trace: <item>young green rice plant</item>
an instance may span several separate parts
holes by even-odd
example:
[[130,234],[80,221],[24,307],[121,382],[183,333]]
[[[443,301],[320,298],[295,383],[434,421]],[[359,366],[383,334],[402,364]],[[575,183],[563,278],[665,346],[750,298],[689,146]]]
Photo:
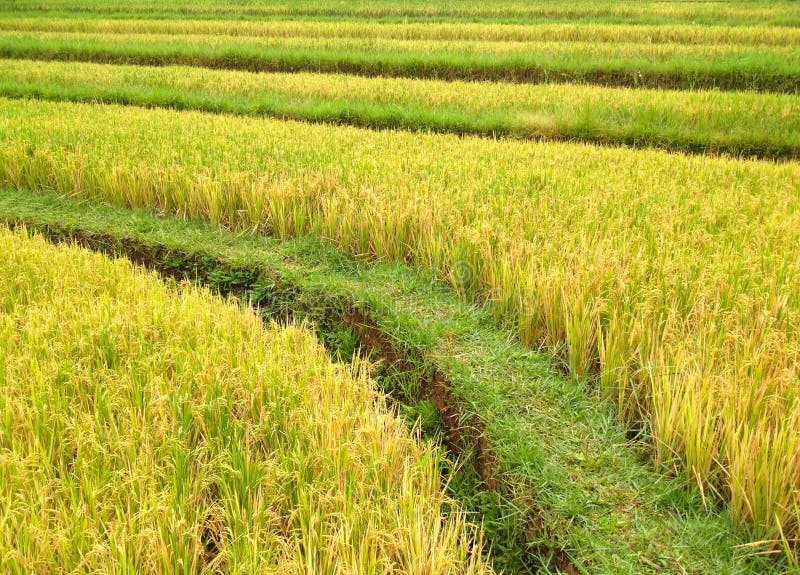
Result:
[[17,188],[43,190],[168,211],[237,228],[257,229],[280,236],[313,233],[332,239],[347,253],[408,260],[439,271],[467,299],[492,302],[497,316],[526,344],[556,349],[577,375],[598,376],[604,394],[618,398],[623,416],[635,427],[651,437],[655,460],[697,482],[707,497],[727,499],[734,519],[752,526],[755,539],[778,539],[778,524],[793,538],[797,527],[792,509],[798,500],[797,369],[800,358],[800,254],[800,166],[571,144],[501,142],[478,138],[386,132],[161,110],[4,100],[0,105],[0,182]]
[[800,98],[793,95],[708,91],[686,92],[560,85],[530,85],[377,78],[304,73],[290,74],[260,74],[181,67],[122,66],[74,62],[66,63],[0,59],[0,95],[74,101],[117,103],[269,116],[387,128],[402,128],[523,138],[573,139],[704,152],[720,152],[776,158],[800,157]]
[[796,93],[800,76],[800,60],[795,46],[700,45],[663,43],[441,40],[408,40],[376,37],[365,38],[250,37],[213,34],[138,34],[0,31],[0,56],[7,57],[156,65],[176,64],[255,71],[305,71],[354,73],[358,75],[523,82],[571,82],[661,88],[712,88]]
[[10,574],[55,572],[198,573],[491,573],[480,557],[480,535],[444,495],[439,473],[440,453],[429,444],[418,442],[375,390],[364,365],[333,364],[315,338],[303,327],[265,327],[256,314],[195,287],[167,285],[125,260],[114,260],[74,247],[53,247],[42,239],[0,230],[0,386],[0,570]]

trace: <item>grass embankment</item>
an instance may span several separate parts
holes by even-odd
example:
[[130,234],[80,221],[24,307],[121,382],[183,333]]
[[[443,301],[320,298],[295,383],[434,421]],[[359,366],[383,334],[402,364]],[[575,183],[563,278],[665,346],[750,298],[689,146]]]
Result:
[[438,475],[439,455],[429,445],[417,443],[401,421],[388,410],[363,371],[332,364],[313,336],[301,328],[264,328],[258,317],[197,289],[168,287],[124,260],[110,260],[82,249],[50,246],[42,240],[0,230],[0,380],[3,390],[0,406],[2,460],[0,562],[5,574],[49,571],[167,573],[233,572],[286,573],[328,572],[489,573],[471,544],[463,514],[442,515],[447,504]]
[[202,282],[216,291],[237,293],[268,319],[312,321],[330,347],[346,355],[355,349],[376,350],[384,365],[374,375],[402,404],[402,412],[423,420],[423,428],[442,434],[462,463],[447,484],[460,503],[481,514],[496,565],[508,573],[569,572],[594,573],[778,573],[781,565],[739,545],[746,539],[732,527],[726,514],[711,514],[680,478],[665,478],[642,463],[607,404],[597,399],[596,391],[554,372],[550,358],[510,342],[506,334],[493,328],[489,310],[465,305],[433,278],[391,261],[367,266],[342,257],[327,244],[311,237],[280,241],[256,235],[227,232],[198,223],[59,198],[5,190],[0,195],[0,222],[39,230],[53,241],[75,239],[93,248],[146,263],[167,275]]
[[572,82],[604,85],[667,88],[712,88],[795,93],[800,85],[800,58],[795,46],[760,46],[585,42],[518,42],[458,40],[449,41],[358,38],[249,37],[213,34],[197,35],[30,32],[0,32],[0,57],[85,61],[149,65],[175,64],[254,71],[306,71],[348,73],[369,76],[413,77],[452,80],[485,80],[519,82]]
[[800,44],[800,28],[758,25],[741,27],[730,26],[664,25],[632,25],[585,23],[553,23],[518,25],[441,22],[421,23],[386,23],[371,21],[313,21],[303,20],[251,21],[243,20],[129,19],[18,17],[0,14],[0,29],[5,31],[150,34],[193,34],[256,37],[353,38],[375,38],[405,40],[472,40],[481,41],[657,43],[706,45],[793,46]]
[[792,95],[716,92],[679,92],[557,85],[518,85],[399,79],[371,79],[352,76],[308,74],[259,74],[180,67],[159,68],[78,63],[64,63],[0,60],[0,96],[27,97],[58,101],[113,103],[277,117],[317,122],[331,122],[375,128],[391,128],[538,139],[573,140],[708,153],[722,153],[770,158],[800,158],[800,99]]
[[140,18],[191,17],[220,18],[309,17],[313,18],[415,20],[518,21],[577,21],[642,24],[724,24],[744,26],[764,24],[794,26],[800,25],[800,11],[792,0],[770,1],[735,0],[723,2],[646,1],[622,4],[608,0],[580,0],[566,4],[562,2],[538,2],[533,4],[519,0],[504,0],[479,5],[469,0],[443,1],[408,0],[400,4],[392,0],[362,0],[347,3],[298,0],[276,4],[257,4],[247,1],[234,2],[181,0],[168,5],[150,0],[79,2],[75,0],[16,0],[0,8],[10,12],[43,13],[47,14],[60,13],[78,15],[83,18],[101,15],[134,16]]
[[735,521],[752,524],[754,537],[778,538],[778,525],[791,537],[796,527],[798,436],[797,367],[800,354],[800,262],[796,248],[800,231],[800,165],[775,164],[562,144],[499,142],[476,138],[383,132],[185,112],[7,100],[0,103],[0,180],[10,186],[104,199],[114,203],[163,210],[239,228],[261,229],[280,237],[316,232],[335,241],[347,253],[410,261],[440,271],[466,299],[492,301],[497,316],[527,344],[556,350],[574,375],[594,377],[603,395],[617,400],[621,417],[632,427],[643,427],[652,438],[656,462],[696,480],[709,498],[725,498]]

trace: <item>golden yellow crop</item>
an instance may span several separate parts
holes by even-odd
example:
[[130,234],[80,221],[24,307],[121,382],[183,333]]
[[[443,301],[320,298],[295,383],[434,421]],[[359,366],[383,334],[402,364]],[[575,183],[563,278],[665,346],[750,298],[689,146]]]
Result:
[[388,23],[361,21],[281,21],[147,19],[26,18],[0,18],[0,30],[66,32],[123,33],[178,34],[214,34],[236,36],[330,38],[384,38],[414,40],[552,41],[625,42],[708,44],[732,44],[785,46],[800,44],[800,31],[792,27],[748,26],[643,25],[553,23],[535,24],[446,23]]
[[454,110],[488,118],[501,113],[522,132],[548,136],[575,125],[596,125],[596,136],[612,138],[632,124],[638,128],[643,138],[650,134],[694,134],[698,141],[711,134],[719,144],[747,134],[755,141],[796,142],[800,136],[800,96],[748,92],[651,90],[580,85],[524,84],[425,80],[402,78],[366,78],[357,76],[310,73],[254,73],[180,66],[158,67],[0,59],[0,81],[9,84],[39,83],[91,88],[101,95],[120,87],[200,97],[228,98],[231,102],[256,103],[273,95],[299,101],[303,98],[362,104],[414,111],[420,109],[447,112]]
[[386,405],[362,369],[333,364],[311,334],[302,328],[264,327],[257,315],[196,288],[168,286],[124,260],[112,260],[75,247],[56,247],[8,230],[0,232],[0,439],[0,571],[10,574],[71,572],[98,573],[330,573],[488,574],[471,536],[474,532],[458,511],[443,514],[451,505],[443,494],[438,472],[439,454],[430,445],[418,443]]
[[125,48],[131,47],[137,51],[167,47],[179,47],[200,57],[212,50],[259,50],[280,49],[292,51],[310,50],[334,52],[365,57],[376,54],[397,55],[450,55],[474,58],[477,63],[482,58],[514,57],[540,60],[544,62],[557,61],[562,66],[578,67],[588,59],[598,62],[614,58],[618,67],[630,60],[637,60],[654,65],[671,61],[709,59],[706,64],[713,64],[713,59],[767,59],[767,65],[771,68],[775,67],[777,58],[782,72],[796,73],[797,51],[794,45],[701,44],[636,42],[554,41],[549,38],[526,41],[446,38],[439,40],[374,36],[317,37],[309,36],[246,36],[214,34],[125,33],[93,32],[79,33],[40,31],[0,31],[0,39],[9,44],[35,42],[58,42],[73,45],[79,49],[86,45],[101,45],[108,49],[124,53]]
[[800,98],[795,95],[746,92],[653,90],[560,84],[515,84],[364,77],[311,73],[256,73],[177,66],[159,67],[0,59],[0,95],[19,97],[31,96],[55,100],[117,103],[177,108],[384,127],[395,127],[461,133],[500,134],[520,138],[572,139],[608,143],[631,143],[638,147],[656,146],[672,149],[774,157],[800,157]]
[[233,227],[259,229],[280,236],[316,232],[330,238],[349,253],[410,260],[441,271],[465,297],[492,300],[497,313],[526,343],[558,350],[576,375],[597,375],[603,395],[617,399],[623,418],[651,432],[656,461],[683,471],[710,495],[715,491],[729,502],[734,518],[753,523],[755,537],[776,537],[780,524],[788,534],[796,527],[791,508],[798,502],[800,452],[798,378],[800,348],[800,166],[569,144],[541,144],[388,132],[121,107],[1,101],[0,106],[0,181],[16,188],[45,189],[211,220]]

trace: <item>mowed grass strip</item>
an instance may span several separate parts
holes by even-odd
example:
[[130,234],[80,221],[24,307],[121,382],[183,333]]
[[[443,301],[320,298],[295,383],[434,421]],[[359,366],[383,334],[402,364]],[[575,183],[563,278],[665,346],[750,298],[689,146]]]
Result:
[[648,1],[632,3],[621,3],[608,0],[583,0],[567,3],[552,1],[532,3],[516,0],[502,0],[483,5],[468,0],[444,1],[407,0],[401,3],[390,0],[362,0],[347,3],[307,0],[292,0],[288,2],[259,4],[247,1],[234,2],[181,0],[167,4],[150,0],[139,0],[132,2],[94,0],[87,2],[72,0],[16,0],[11,4],[0,6],[0,10],[30,13],[61,13],[92,17],[105,14],[117,16],[132,15],[141,18],[163,18],[171,16],[191,16],[209,18],[231,17],[235,18],[298,17],[349,19],[378,18],[404,21],[409,19],[487,21],[581,21],[640,24],[665,24],[669,23],[750,25],[773,24],[796,26],[800,24],[800,10],[792,0],[768,1],[735,0],[723,2],[681,1]]
[[311,334],[302,328],[264,327],[258,316],[192,287],[170,288],[125,260],[114,260],[77,248],[49,246],[42,240],[3,230],[0,234],[0,415],[0,507],[0,565],[7,574],[64,570],[85,572],[188,573],[213,572],[304,573],[311,572],[490,573],[469,538],[473,533],[458,512],[442,515],[448,503],[438,475],[439,455],[430,445],[416,443],[401,420],[388,410],[363,369],[333,364]]
[[247,37],[213,34],[197,35],[31,32],[0,31],[0,57],[85,61],[153,65],[175,64],[254,71],[306,71],[348,73],[370,76],[418,77],[451,80],[487,80],[517,82],[573,82],[617,86],[672,88],[712,88],[796,93],[800,84],[800,52],[793,46],[761,46],[586,42],[533,42],[454,40],[450,41],[361,38]]
[[252,73],[185,67],[146,67],[84,63],[0,60],[0,96],[29,97],[58,101],[97,102],[167,107],[355,125],[376,128],[392,128],[539,139],[577,140],[642,147],[651,146],[695,152],[719,152],[768,158],[800,158],[800,97],[793,95],[721,92],[716,91],[682,92],[585,86],[472,83],[406,79],[390,79],[308,73]]
[[5,14],[0,19],[0,30],[13,31],[149,34],[210,34],[230,36],[258,37],[353,38],[376,38],[406,40],[473,40],[482,41],[656,43],[706,45],[797,46],[800,42],[800,28],[758,25],[750,26],[700,26],[687,24],[669,25],[630,25],[587,23],[550,23],[521,25],[456,22],[394,23],[367,21],[334,21],[282,20],[268,21],[226,20],[152,19],[129,19],[21,17]]
[[498,142],[476,138],[383,132],[185,112],[4,100],[0,106],[0,177],[7,186],[105,199],[114,203],[168,211],[237,228],[259,229],[280,237],[317,231],[350,253],[412,261],[439,271],[467,299],[492,301],[496,314],[527,344],[555,349],[575,376],[592,378],[606,397],[616,399],[622,420],[651,436],[654,460],[700,484],[706,497],[725,499],[735,521],[751,524],[754,538],[794,537],[797,521],[800,404],[796,401],[800,355],[800,254],[800,165],[709,158],[571,144]]

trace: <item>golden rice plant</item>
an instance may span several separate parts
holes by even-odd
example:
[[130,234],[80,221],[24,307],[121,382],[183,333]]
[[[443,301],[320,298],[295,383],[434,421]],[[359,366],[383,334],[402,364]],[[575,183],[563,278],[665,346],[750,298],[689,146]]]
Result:
[[662,72],[691,65],[700,70],[711,67],[714,60],[762,61],[766,71],[797,74],[797,50],[793,44],[753,45],[731,43],[703,44],[672,42],[557,41],[548,38],[526,41],[474,39],[443,39],[439,40],[375,36],[250,36],[214,34],[190,34],[111,32],[4,31],[0,29],[0,38],[4,45],[37,43],[59,47],[52,52],[68,52],[72,49],[79,51],[86,47],[101,47],[105,50],[123,54],[128,50],[138,53],[145,51],[155,55],[178,48],[200,60],[214,51],[235,56],[239,50],[245,56],[257,54],[259,50],[281,49],[300,52],[306,50],[347,54],[366,62],[378,54],[385,56],[391,65],[399,55],[421,56],[432,55],[471,58],[478,63],[504,57],[528,64],[552,65],[555,61],[561,69],[569,70],[590,63],[613,70],[624,69],[630,61],[653,66],[673,64]]
[[655,461],[696,481],[708,497],[726,499],[736,520],[752,525],[754,538],[795,537],[800,475],[798,376],[800,350],[800,164],[773,163],[566,144],[505,142],[476,138],[369,131],[351,128],[106,106],[1,101],[0,106],[0,179],[5,185],[169,211],[234,227],[257,229],[282,237],[315,232],[333,240],[348,253],[409,260],[438,271],[469,299],[491,301],[499,319],[512,328],[524,343],[558,351],[575,374],[596,378],[602,395],[617,399],[622,417],[651,434]]
[[478,533],[444,495],[439,473],[440,453],[429,444],[418,442],[375,389],[363,367],[333,364],[317,341],[304,327],[265,327],[257,315],[197,288],[169,286],[125,260],[114,260],[74,247],[53,247],[41,239],[0,230],[0,470],[0,572],[11,574],[46,573],[335,573],[479,574],[492,572],[481,560]]
[[673,24],[669,25],[573,23],[500,24],[459,22],[416,22],[336,21],[284,20],[270,21],[207,19],[200,20],[182,19],[66,18],[50,17],[8,17],[0,19],[0,30],[63,32],[179,34],[209,34],[233,36],[331,38],[385,38],[409,40],[558,41],[717,44],[766,45],[781,46],[800,44],[800,32],[796,28],[758,25],[742,26]]
[[800,146],[800,98],[794,95],[745,92],[699,91],[684,92],[590,86],[443,81],[396,78],[377,78],[309,73],[277,73],[265,74],[175,66],[163,67],[112,65],[77,62],[0,60],[0,92],[21,95],[32,93],[51,98],[95,100],[206,109],[245,114],[257,114],[392,126],[399,124],[410,127],[492,134],[495,130],[521,137],[598,139],[606,142],[631,141],[679,148],[745,150],[766,155],[781,149],[797,157]]

